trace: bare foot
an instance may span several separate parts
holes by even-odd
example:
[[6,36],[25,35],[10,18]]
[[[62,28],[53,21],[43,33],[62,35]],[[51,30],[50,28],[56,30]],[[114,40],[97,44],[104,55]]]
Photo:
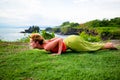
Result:
[[108,49],[117,50],[117,49],[113,43],[109,42],[108,42],[104,45],[103,49]]

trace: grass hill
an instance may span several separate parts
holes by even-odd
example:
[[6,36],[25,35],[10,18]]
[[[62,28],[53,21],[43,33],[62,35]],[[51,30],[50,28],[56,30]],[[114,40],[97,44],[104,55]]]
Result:
[[0,42],[0,80],[119,80],[120,78],[120,50],[102,50],[94,52],[81,52],[75,53],[77,52],[72,52],[68,50],[66,53],[59,56],[53,56],[47,52],[43,50],[34,49],[30,49],[28,43],[14,42]]
[[53,28],[48,28],[45,30],[49,31],[53,31],[53,32],[65,35],[73,35],[71,34],[79,35],[84,32],[89,35],[92,36],[99,36],[102,40],[115,39],[120,39],[120,17],[115,17],[117,18],[110,19],[106,19],[106,18],[102,20],[96,19],[97,20],[92,20],[84,23],[80,23],[70,22],[68,21],[64,22],[60,25]]

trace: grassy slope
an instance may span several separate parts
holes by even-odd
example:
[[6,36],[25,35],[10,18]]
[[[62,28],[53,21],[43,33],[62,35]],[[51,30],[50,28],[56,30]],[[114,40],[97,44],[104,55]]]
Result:
[[43,50],[36,50],[38,49],[30,50],[28,47],[26,43],[15,43],[1,42],[0,45],[0,80],[26,80],[30,79],[39,80],[119,80],[120,78],[120,50],[117,51],[113,50],[104,50],[93,52],[80,52],[78,53],[67,51],[66,54],[63,54],[59,56],[52,56],[45,51]]

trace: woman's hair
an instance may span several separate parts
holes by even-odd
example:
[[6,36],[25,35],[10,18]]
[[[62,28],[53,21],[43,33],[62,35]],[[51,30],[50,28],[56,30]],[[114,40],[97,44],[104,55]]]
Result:
[[43,44],[45,39],[38,33],[33,33],[30,35],[30,39],[31,39],[36,42],[37,42],[38,40],[39,44]]

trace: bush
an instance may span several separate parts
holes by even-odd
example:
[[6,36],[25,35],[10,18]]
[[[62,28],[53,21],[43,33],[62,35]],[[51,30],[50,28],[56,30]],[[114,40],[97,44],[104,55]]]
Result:
[[0,38],[0,42],[4,42],[1,40]]
[[52,31],[56,33],[62,32],[60,30],[60,29],[61,28],[53,28]]
[[63,27],[61,28],[60,29],[62,34],[66,34],[68,32],[69,28],[67,27]]
[[101,41],[101,39],[99,35],[94,36],[90,35],[83,31],[80,35],[84,40],[91,42],[97,42]]
[[[99,33],[96,35],[99,35],[103,41],[104,40],[116,39],[120,39],[120,29],[117,27],[99,27],[95,28],[97,33]],[[91,27],[91,29],[92,29],[92,28]]]
[[29,36],[25,37],[22,38],[17,40],[19,42],[29,42]]
[[[40,33],[45,39],[50,39],[55,37],[55,34],[53,33],[49,33],[44,30]],[[27,37],[23,37],[23,38],[16,40],[19,42],[29,42],[29,34]]]
[[104,28],[99,28],[96,30],[100,33],[99,34],[103,40],[116,39],[120,39],[120,32],[119,28],[114,28],[106,27],[102,27]]
[[113,35],[111,39],[120,39],[120,30],[116,31],[113,31],[111,34]]
[[103,40],[107,40],[112,38],[113,36],[112,32],[108,30],[101,32],[101,34],[100,35]]
[[55,35],[52,31],[52,33],[49,33],[44,30],[41,31],[43,32],[39,33],[46,39],[50,39],[55,37]]

